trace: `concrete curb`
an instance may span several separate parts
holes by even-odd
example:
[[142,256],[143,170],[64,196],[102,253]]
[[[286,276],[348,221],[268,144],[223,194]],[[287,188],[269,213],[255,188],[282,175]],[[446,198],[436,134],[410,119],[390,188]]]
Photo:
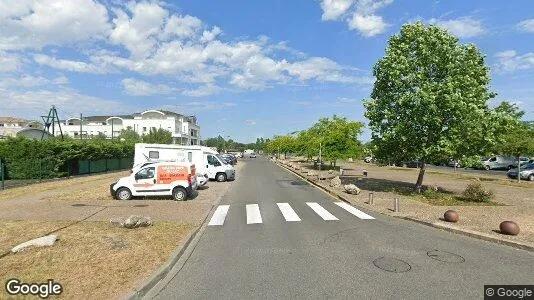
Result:
[[217,198],[211,208],[207,213],[199,226],[185,238],[185,242],[180,244],[177,249],[174,250],[169,259],[165,264],[161,266],[146,279],[132,292],[122,299],[135,300],[142,299],[159,283],[165,278],[176,265],[190,246],[195,246],[198,242],[199,239],[194,240],[197,236],[201,236],[206,226],[206,222],[208,218],[221,201],[224,195],[228,192],[229,188]]
[[[411,221],[427,226],[471,237],[491,242],[533,252],[534,252],[534,247],[529,245],[517,242],[499,239],[495,237],[480,232],[463,229],[449,227],[437,223],[433,223],[417,219],[411,217],[401,216],[395,216],[391,215],[378,211],[367,208],[365,208],[379,214],[395,218]],[[278,162],[273,161],[278,165],[284,169],[287,170],[310,183],[324,192],[335,198],[345,202],[352,205],[352,203],[343,197],[337,194],[299,174],[293,170],[282,164]]]

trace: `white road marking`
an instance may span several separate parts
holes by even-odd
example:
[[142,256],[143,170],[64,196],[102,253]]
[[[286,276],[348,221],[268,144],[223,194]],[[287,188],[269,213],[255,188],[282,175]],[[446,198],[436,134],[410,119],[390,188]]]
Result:
[[257,224],[262,223],[262,219],[260,211],[258,204],[247,204],[246,206],[247,220],[247,224]]
[[292,208],[288,203],[277,203],[277,207],[278,206],[286,221],[291,222],[296,222],[301,221],[301,220],[294,210]]
[[306,204],[320,216],[325,220],[338,220],[338,218],[337,218],[317,203],[313,202],[306,202]]
[[348,204],[344,202],[336,202],[334,203],[347,211],[352,214],[356,216],[361,219],[375,219],[375,218],[363,212]]
[[230,205],[219,205],[213,215],[209,222],[208,226],[222,226],[224,223],[227,213],[229,209]]

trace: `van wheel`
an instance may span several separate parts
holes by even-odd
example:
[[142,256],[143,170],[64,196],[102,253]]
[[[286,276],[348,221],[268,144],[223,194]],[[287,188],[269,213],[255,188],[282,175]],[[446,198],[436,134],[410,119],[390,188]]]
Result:
[[172,196],[175,201],[185,201],[187,197],[187,191],[182,187],[177,187],[173,189],[173,191]]
[[486,165],[485,168],[485,170],[490,170],[490,166],[488,165]]
[[219,182],[224,182],[228,179],[227,178],[225,173],[219,173],[218,175],[217,173],[216,180]]
[[130,190],[128,188],[122,187],[117,190],[116,195],[117,199],[122,200],[129,200],[132,198],[132,194]]
[[528,177],[529,182],[530,181],[534,181],[534,174],[530,174]]

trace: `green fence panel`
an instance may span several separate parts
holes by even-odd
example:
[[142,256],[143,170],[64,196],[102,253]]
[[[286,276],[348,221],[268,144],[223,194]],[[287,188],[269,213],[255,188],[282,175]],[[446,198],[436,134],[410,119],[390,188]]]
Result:
[[78,174],[88,174],[90,171],[90,161],[86,160],[81,160],[79,161],[78,162]]
[[99,160],[95,160],[91,161],[91,167],[90,172],[92,173],[96,173],[105,172],[106,170],[106,159],[103,159]]
[[120,169],[127,169],[132,168],[133,164],[133,158],[121,158],[120,161]]
[[110,171],[119,170],[120,168],[120,159],[108,159],[107,162],[107,169]]

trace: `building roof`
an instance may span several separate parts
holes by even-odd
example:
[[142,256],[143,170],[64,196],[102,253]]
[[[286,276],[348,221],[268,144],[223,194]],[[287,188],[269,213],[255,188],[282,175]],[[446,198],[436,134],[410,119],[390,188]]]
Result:
[[[134,114],[124,115],[110,115],[88,116],[83,116],[84,121],[91,122],[104,122],[108,119],[114,117],[116,117],[124,119],[133,119],[136,117],[142,116],[142,113],[132,113]],[[196,116],[185,116],[181,114],[174,112],[166,110],[155,110],[161,112],[167,116],[182,117],[183,117],[188,121],[196,124]],[[67,119],[67,120],[72,119],[79,119],[79,117],[72,117]],[[62,120],[63,123],[66,120]]]

